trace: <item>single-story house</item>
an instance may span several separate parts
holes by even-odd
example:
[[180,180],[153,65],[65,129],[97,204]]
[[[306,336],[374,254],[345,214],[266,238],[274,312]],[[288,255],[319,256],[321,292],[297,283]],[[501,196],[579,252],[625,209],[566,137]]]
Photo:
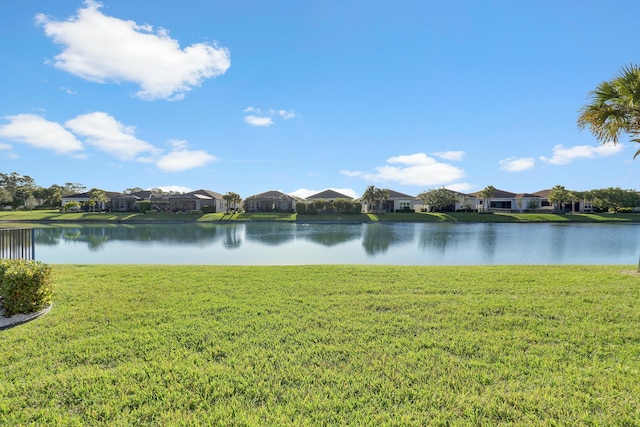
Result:
[[349,196],[343,194],[331,189],[325,190],[307,197],[304,199],[308,202],[312,202],[318,200],[325,201],[325,202],[329,201],[333,201],[341,199],[342,200],[348,200],[350,201],[354,199]]
[[[91,200],[90,192],[84,192],[61,197],[61,206],[64,207],[67,203],[72,202],[77,202],[84,206]],[[100,205],[95,207],[96,210],[104,210],[110,207],[110,202],[112,198],[122,194],[118,192],[104,191],[108,201],[100,203]]]
[[369,201],[362,199],[358,199],[362,203],[363,213],[378,212],[414,211],[415,211],[415,206],[421,202],[416,197],[412,196],[392,190],[386,189],[388,192],[388,196],[384,201],[370,203]]
[[[454,212],[459,211],[473,211],[477,209],[477,201],[475,196],[468,194],[459,192],[454,190],[446,189],[448,191],[456,195],[458,199],[455,203],[445,210],[446,211]],[[417,198],[414,206],[414,210],[418,212],[427,212],[431,211],[429,205],[425,205],[421,199]]]
[[313,209],[317,209],[323,212],[332,213],[353,212],[354,208],[353,197],[341,193],[331,189],[328,189],[321,192],[308,196],[304,201],[308,206],[314,205]]
[[[591,200],[581,199],[583,200],[573,200],[573,207],[571,203],[567,203],[564,207],[564,212],[571,212],[590,213],[594,212],[593,206]],[[541,203],[541,209],[549,211],[558,210],[554,208],[553,203],[549,201],[549,197],[552,189],[547,189],[532,193],[540,197]]]
[[246,212],[294,212],[295,210],[296,198],[283,193],[279,191],[269,191],[247,197],[244,201],[244,208]]
[[128,212],[140,209],[139,208],[139,203],[144,199],[136,194],[130,193],[132,194],[120,194],[116,196],[111,198],[110,202],[111,210],[117,212]]
[[212,197],[194,192],[189,193],[179,194],[169,196],[170,206],[170,210],[173,212],[199,211],[206,207],[215,206],[215,201]]

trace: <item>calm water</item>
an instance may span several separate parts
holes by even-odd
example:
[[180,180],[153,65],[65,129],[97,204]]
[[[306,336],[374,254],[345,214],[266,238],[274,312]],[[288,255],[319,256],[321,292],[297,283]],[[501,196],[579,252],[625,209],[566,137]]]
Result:
[[550,224],[333,224],[249,223],[243,224],[84,225],[53,226],[36,229],[36,259],[48,263],[109,264],[192,264],[237,265],[366,264],[421,265],[549,264],[636,264],[639,258],[640,225]]

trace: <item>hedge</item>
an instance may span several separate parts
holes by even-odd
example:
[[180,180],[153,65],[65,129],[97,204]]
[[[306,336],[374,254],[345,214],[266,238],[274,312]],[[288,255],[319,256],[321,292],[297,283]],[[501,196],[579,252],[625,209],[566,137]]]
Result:
[[35,312],[43,309],[49,306],[52,300],[53,289],[51,275],[51,267],[38,261],[14,260],[0,260],[0,296],[4,312],[4,316],[8,317],[14,314],[19,314]]

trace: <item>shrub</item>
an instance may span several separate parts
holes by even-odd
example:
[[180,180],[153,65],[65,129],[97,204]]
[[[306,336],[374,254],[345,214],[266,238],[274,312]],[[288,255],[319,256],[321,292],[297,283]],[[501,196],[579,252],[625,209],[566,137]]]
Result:
[[139,204],[139,209],[141,213],[145,213],[151,210],[151,202],[149,201],[141,201]]
[[2,305],[5,311],[5,316],[10,316],[14,314],[35,312],[45,308],[51,304],[52,292],[51,267],[37,261],[13,260],[0,260],[0,297],[2,300]]
[[301,202],[297,202],[295,206],[297,207],[295,209],[297,213],[304,214],[306,211],[307,206],[306,204]]

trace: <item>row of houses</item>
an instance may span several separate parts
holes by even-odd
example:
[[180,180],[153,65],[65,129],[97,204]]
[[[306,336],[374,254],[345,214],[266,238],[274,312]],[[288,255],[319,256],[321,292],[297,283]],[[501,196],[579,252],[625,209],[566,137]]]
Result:
[[[392,190],[387,190],[389,195],[383,200],[374,202],[361,199],[357,199],[330,189],[311,195],[304,199],[285,194],[279,191],[269,191],[247,197],[243,202],[228,204],[222,194],[208,190],[202,189],[182,194],[156,194],[149,191],[143,191],[131,193],[122,193],[105,191],[107,201],[101,203],[95,209],[125,212],[132,211],[139,211],[142,202],[148,202],[148,206],[153,210],[168,212],[188,212],[192,211],[221,212],[243,209],[247,212],[295,212],[297,203],[311,203],[316,201],[331,202],[343,200],[361,203],[363,212],[430,211],[429,206],[425,206],[420,198]],[[536,210],[553,210],[553,205],[549,201],[550,189],[531,193],[513,193],[497,189],[492,198],[486,200],[480,197],[477,192],[468,194],[455,192],[459,197],[457,203],[447,209],[453,211],[463,210],[472,211],[503,211],[518,212]],[[92,196],[88,193],[81,193],[62,197],[62,207],[71,202],[77,202],[82,205],[90,201]],[[564,207],[566,211],[585,212],[592,212],[591,201],[581,200]]]

